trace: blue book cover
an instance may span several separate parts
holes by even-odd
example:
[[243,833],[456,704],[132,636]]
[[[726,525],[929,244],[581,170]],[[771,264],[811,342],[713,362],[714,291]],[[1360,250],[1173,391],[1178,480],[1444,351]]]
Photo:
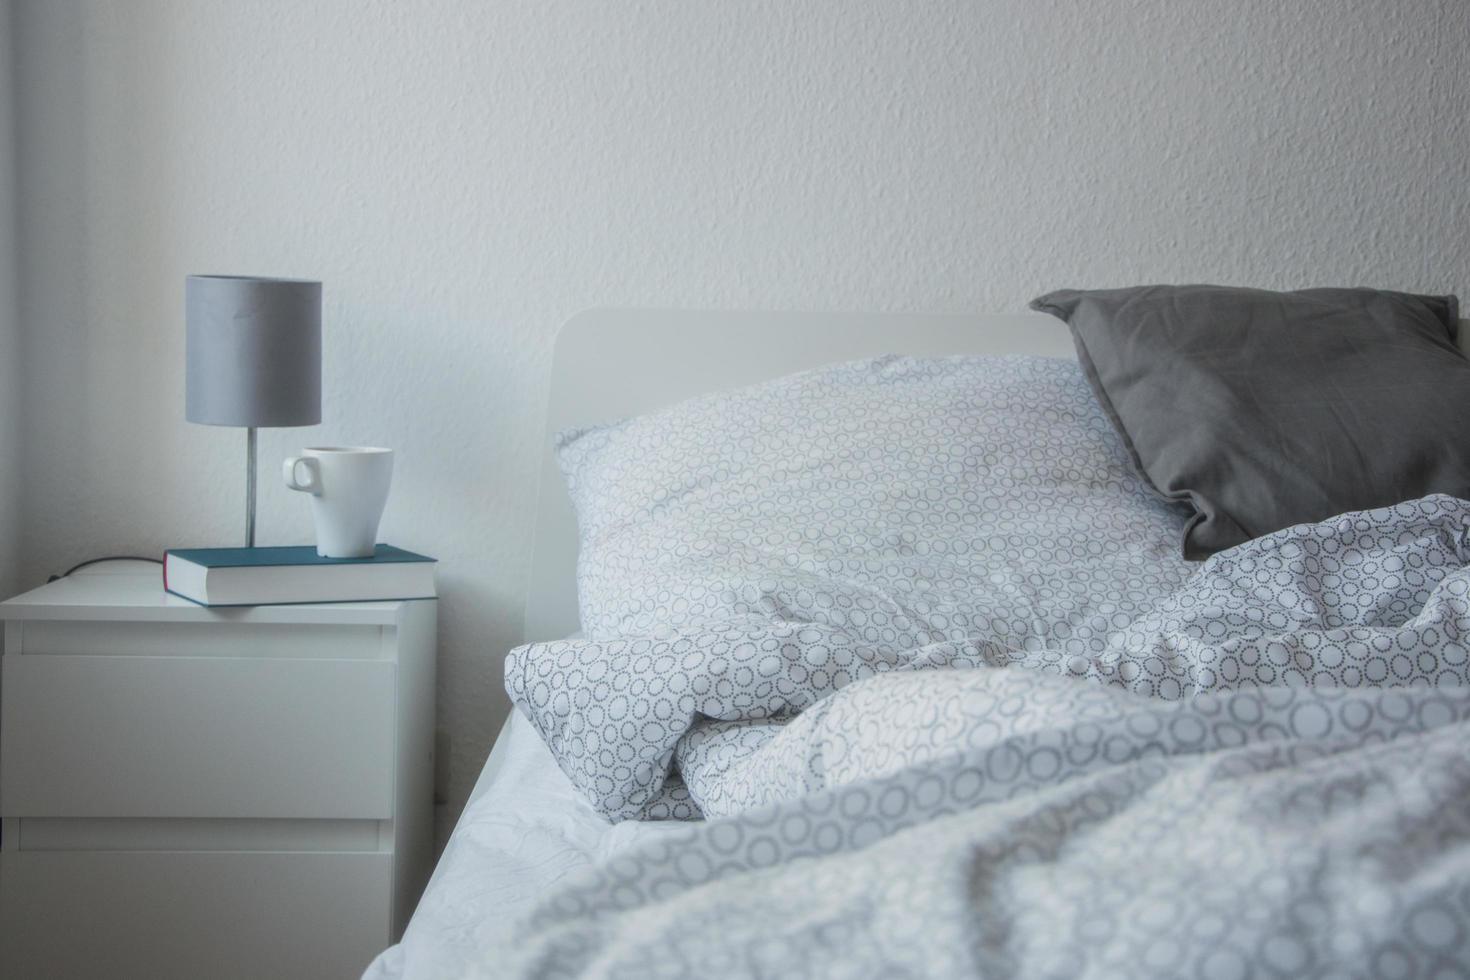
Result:
[[371,557],[333,558],[319,556],[314,546],[172,549],[166,552],[163,573],[164,590],[186,599],[207,606],[401,600],[435,597],[435,559],[380,543]]
[[169,549],[167,553],[208,568],[263,567],[286,566],[390,564],[408,562],[433,562],[437,560],[389,545],[378,544],[372,557],[348,558],[333,558],[319,556],[314,545],[297,546],[234,548]]

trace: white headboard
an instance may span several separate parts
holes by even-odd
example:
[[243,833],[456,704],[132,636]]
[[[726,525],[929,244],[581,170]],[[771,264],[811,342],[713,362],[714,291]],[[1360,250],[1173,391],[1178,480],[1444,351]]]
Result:
[[525,614],[525,641],[556,639],[579,630],[575,575],[578,544],[576,520],[551,448],[554,433],[578,425],[612,421],[647,412],[702,393],[745,385],[833,362],[892,353],[921,355],[1026,353],[1063,357],[1076,356],[1065,324],[1041,313],[968,315],[757,312],[602,309],[578,313],[561,328],[555,342],[530,582]]

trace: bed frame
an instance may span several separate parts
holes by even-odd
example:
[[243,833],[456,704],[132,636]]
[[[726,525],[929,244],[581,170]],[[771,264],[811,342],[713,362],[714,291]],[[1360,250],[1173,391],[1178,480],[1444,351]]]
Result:
[[561,638],[580,630],[575,577],[578,541],[575,517],[551,448],[554,433],[574,426],[612,421],[651,411],[699,394],[741,386],[833,362],[894,353],[921,355],[1020,353],[1075,358],[1066,325],[1052,316],[1032,312],[977,315],[757,312],[596,309],[577,314],[559,330],[555,343],[524,632],[526,642]]

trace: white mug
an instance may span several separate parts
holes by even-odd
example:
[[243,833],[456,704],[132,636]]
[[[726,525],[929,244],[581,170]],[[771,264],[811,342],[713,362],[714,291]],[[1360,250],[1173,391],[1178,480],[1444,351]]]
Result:
[[301,455],[286,459],[282,465],[286,487],[311,494],[318,554],[325,558],[371,557],[375,551],[378,526],[386,503],[392,476],[393,456],[391,449],[371,447],[314,447],[304,449]]

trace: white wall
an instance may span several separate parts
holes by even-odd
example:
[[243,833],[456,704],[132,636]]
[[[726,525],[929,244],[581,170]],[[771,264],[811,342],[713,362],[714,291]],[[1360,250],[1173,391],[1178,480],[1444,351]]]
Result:
[[0,0],[0,597],[18,592],[20,559],[20,504],[22,471],[21,422],[22,349],[16,303],[16,188],[13,104],[11,3],[7,0]]
[[[503,715],[500,657],[518,638],[551,338],[561,321],[587,305],[1006,311],[1051,287],[1204,280],[1282,287],[1340,283],[1451,291],[1469,283],[1470,23],[1459,0],[1322,0],[892,3],[789,2],[479,3],[22,0],[17,3],[27,466],[22,566],[29,581],[87,555],[239,539],[243,435],[183,423],[181,279],[195,271],[317,276],[326,282],[325,422],[318,429],[263,433],[265,461],[321,440],[387,443],[401,452],[384,538],[441,557],[440,718],[453,737],[450,794],[463,800]],[[262,543],[309,540],[306,502],[281,490],[263,467]]]

